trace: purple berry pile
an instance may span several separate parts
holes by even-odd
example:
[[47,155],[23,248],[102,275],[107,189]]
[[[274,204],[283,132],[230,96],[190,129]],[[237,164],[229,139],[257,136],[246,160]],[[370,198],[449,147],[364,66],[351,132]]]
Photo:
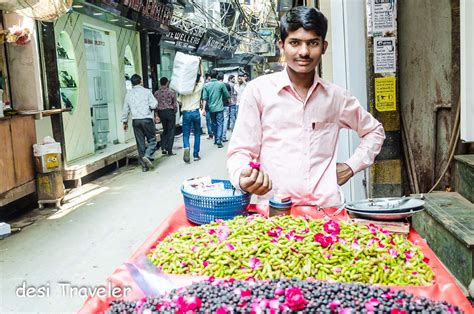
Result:
[[417,313],[462,313],[457,307],[444,302],[430,300],[424,297],[416,297],[402,290],[394,291],[386,287],[372,287],[364,284],[348,283],[333,283],[322,281],[304,281],[296,279],[276,279],[265,281],[257,281],[253,278],[245,280],[216,280],[213,276],[207,281],[198,282],[187,287],[173,290],[169,294],[158,297],[148,297],[134,302],[126,301],[112,301],[106,313],[215,313],[219,314],[232,313],[334,313],[342,314],[357,313],[387,313],[394,314]]

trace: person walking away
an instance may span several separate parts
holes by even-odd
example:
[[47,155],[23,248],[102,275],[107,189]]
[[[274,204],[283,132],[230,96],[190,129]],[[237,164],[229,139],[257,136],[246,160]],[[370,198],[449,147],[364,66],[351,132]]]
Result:
[[[227,142],[227,140],[226,136],[229,124],[230,110],[230,97],[224,100],[224,109],[223,113],[224,115],[223,125],[222,142]],[[217,78],[219,82],[223,82],[224,77],[224,73],[219,73]],[[224,83],[229,94],[230,96],[231,94],[231,89],[230,85],[226,82],[224,82]]]
[[232,133],[235,124],[237,113],[236,115],[237,109],[237,93],[235,89],[236,84],[235,83],[235,77],[234,75],[230,75],[228,79],[228,84],[230,87],[230,98],[229,104],[230,102],[229,109],[229,129]]
[[158,101],[157,112],[163,126],[162,143],[162,151],[163,155],[177,155],[172,152],[174,140],[177,108],[176,92],[168,88],[168,84],[169,80],[165,77],[160,78],[160,88],[156,91],[154,95],[157,101]]
[[[279,45],[287,64],[283,71],[259,77],[248,83],[241,100],[239,116],[229,145],[227,165],[232,184],[237,188],[260,196],[258,202],[266,201],[276,193],[291,195],[296,202],[310,202],[319,206],[329,206],[341,203],[338,185],[343,185],[356,173],[370,166],[381,149],[385,136],[382,124],[363,108],[357,99],[348,92],[333,84],[322,80],[318,75],[316,69],[328,45],[325,39],[328,23],[326,18],[317,8],[301,7],[293,7],[281,18]],[[336,162],[336,156],[339,133],[342,128],[355,130],[361,140],[353,155],[342,163]],[[252,169],[249,165],[250,160],[260,162],[260,169]]]
[[235,85],[234,88],[236,92],[236,117],[237,119],[239,108],[239,107],[242,97],[242,95],[244,91],[247,84],[246,80],[247,78],[246,74],[243,75],[238,77],[238,84]]
[[128,123],[129,115],[131,115],[132,121],[132,125],[137,145],[137,148],[139,156],[139,162],[144,173],[154,166],[153,165],[154,156],[157,144],[156,138],[156,134],[153,111],[157,108],[157,102],[151,91],[141,86],[142,80],[140,76],[136,74],[131,76],[132,89],[128,90],[125,97],[122,116],[123,128],[126,132],[128,129]]
[[202,67],[201,72],[197,74],[196,83],[192,93],[188,95],[178,95],[178,101],[180,101],[182,106],[181,110],[183,117],[183,142],[184,152],[183,159],[185,163],[190,163],[190,140],[191,128],[193,131],[194,135],[193,158],[195,162],[201,159],[199,154],[200,150],[201,122],[201,115],[199,111],[203,109],[201,102],[202,90],[204,86],[204,78],[202,75]]
[[[205,115],[207,131],[208,137],[207,138],[208,140],[213,139],[212,123],[210,114],[206,114],[208,115]],[[206,73],[206,75],[205,84],[206,84],[211,80],[210,73]],[[205,112],[209,112],[209,108],[207,104],[205,107]]]
[[214,145],[215,143],[219,149],[223,147],[222,141],[223,127],[223,122],[224,116],[223,112],[224,108],[224,101],[230,96],[224,83],[217,80],[218,72],[212,69],[211,74],[211,80],[204,85],[202,98],[204,107],[208,106],[209,110],[203,114],[210,114],[211,118],[214,136]]

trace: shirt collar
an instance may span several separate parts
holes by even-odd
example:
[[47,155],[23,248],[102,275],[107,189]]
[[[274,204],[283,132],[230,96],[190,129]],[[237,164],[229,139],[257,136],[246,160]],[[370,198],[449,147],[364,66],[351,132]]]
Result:
[[[277,78],[277,90],[279,91],[286,87],[291,87],[292,83],[289,77],[287,70],[287,66],[285,66],[285,68],[281,71],[279,76]],[[313,85],[315,85],[320,84],[323,88],[327,88],[327,83],[320,78],[316,70],[315,72],[313,83]]]

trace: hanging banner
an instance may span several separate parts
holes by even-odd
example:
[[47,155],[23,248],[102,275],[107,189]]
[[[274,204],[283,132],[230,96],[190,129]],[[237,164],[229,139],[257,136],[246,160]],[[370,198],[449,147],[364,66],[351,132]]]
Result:
[[177,17],[173,17],[169,28],[170,30],[169,32],[165,33],[162,37],[161,43],[163,47],[168,47],[189,52],[195,52],[197,49],[203,37],[206,32],[206,29],[190,21],[186,21]]
[[371,30],[375,33],[380,32],[392,31],[395,30],[396,26],[395,15],[396,4],[396,0],[372,0],[372,10],[371,10],[373,29]]
[[396,78],[391,76],[387,77],[375,78],[375,106],[377,111],[381,112],[392,111],[396,111]]
[[214,30],[208,29],[203,37],[199,46],[196,52],[199,55],[209,56],[213,57],[224,58],[231,58],[235,52],[240,42],[238,39],[227,34]]
[[374,40],[374,59],[373,57],[374,65],[374,73],[396,73],[396,37],[375,37]]

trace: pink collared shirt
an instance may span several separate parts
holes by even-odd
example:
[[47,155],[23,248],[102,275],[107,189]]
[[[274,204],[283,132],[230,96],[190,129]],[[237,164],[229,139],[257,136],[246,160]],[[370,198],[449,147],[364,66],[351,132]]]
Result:
[[355,173],[370,166],[381,149],[385,137],[383,126],[374,117],[361,107],[358,100],[340,87],[324,81],[316,75],[313,83],[304,101],[294,90],[286,70],[260,77],[248,83],[243,94],[236,123],[229,146],[227,166],[232,184],[238,189],[240,172],[254,159],[261,163],[261,167],[269,175],[274,188],[264,196],[259,197],[259,203],[264,202],[277,193],[287,193],[293,196],[293,200],[312,201],[321,206],[333,205],[340,203],[336,173],[336,150],[340,128],[349,128],[357,132],[361,141],[353,155],[345,162]]

